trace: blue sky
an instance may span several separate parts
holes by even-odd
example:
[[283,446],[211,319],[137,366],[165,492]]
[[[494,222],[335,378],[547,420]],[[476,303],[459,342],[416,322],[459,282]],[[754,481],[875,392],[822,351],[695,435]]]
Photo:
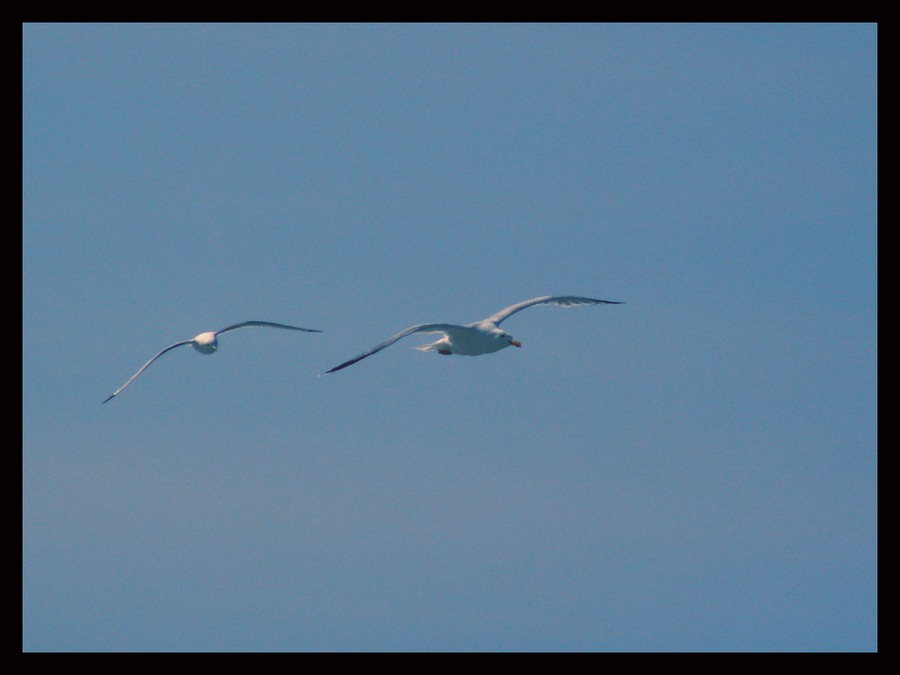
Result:
[[[26,24],[23,35],[23,649],[85,651],[871,651],[877,643],[876,340],[877,26],[870,24],[106,25]],[[544,294],[574,294],[626,302],[615,306],[528,309],[503,324],[525,346],[481,357],[442,357],[412,350],[431,336],[413,336],[335,375],[318,375],[413,323],[474,321],[516,302]],[[100,404],[144,362],[170,343],[251,318],[318,328],[321,335],[250,328],[225,335],[213,357],[184,348],[166,354],[113,402]]]

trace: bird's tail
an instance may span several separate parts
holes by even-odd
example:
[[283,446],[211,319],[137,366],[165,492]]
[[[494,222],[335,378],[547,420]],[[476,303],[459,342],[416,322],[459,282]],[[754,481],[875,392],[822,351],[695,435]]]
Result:
[[447,348],[447,343],[446,338],[442,338],[442,339],[432,343],[424,345],[416,346],[415,349],[422,351],[439,351]]

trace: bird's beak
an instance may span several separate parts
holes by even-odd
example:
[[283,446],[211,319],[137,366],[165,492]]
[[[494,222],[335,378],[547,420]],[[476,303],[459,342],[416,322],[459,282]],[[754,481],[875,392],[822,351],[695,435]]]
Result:
[[515,347],[519,348],[523,347],[520,341],[514,339],[510,341],[510,344]]

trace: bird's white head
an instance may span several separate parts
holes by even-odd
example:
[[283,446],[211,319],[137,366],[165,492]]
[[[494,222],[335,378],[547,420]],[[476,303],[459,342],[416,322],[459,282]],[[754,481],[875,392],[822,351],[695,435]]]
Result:
[[499,328],[497,328],[492,331],[494,338],[502,344],[501,348],[504,348],[508,346],[513,346],[519,348],[522,346],[521,342],[515,339],[507,333]]
[[217,336],[215,332],[204,332],[193,338],[192,343],[193,347],[199,352],[205,354],[211,354],[217,351],[218,345],[217,340]]

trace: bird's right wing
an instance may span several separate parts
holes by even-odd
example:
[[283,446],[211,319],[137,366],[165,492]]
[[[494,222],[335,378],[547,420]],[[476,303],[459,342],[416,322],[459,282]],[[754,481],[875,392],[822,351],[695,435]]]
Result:
[[193,340],[185,340],[169,346],[159,352],[148,361],[118,389],[101,403],[106,403],[115,397],[130,384],[150,365],[157,359],[165,353],[180,346],[191,344]]
[[577,296],[542,296],[518,303],[505,308],[485,319],[482,323],[488,323],[499,324],[511,315],[529,307],[537,305],[549,304],[564,307],[569,307],[590,304],[622,304],[624,303],[614,301],[602,300]]
[[386,348],[404,337],[414,333],[434,333],[451,331],[460,327],[454,324],[436,323],[432,324],[421,324],[412,326],[391,337],[365,352],[341,364],[326,371],[324,374],[332,373],[351,365]]
[[230,326],[216,332],[216,336],[231,331],[246,327],[269,327],[308,332],[322,332],[319,330],[299,327],[283,324],[264,321],[247,321]]

